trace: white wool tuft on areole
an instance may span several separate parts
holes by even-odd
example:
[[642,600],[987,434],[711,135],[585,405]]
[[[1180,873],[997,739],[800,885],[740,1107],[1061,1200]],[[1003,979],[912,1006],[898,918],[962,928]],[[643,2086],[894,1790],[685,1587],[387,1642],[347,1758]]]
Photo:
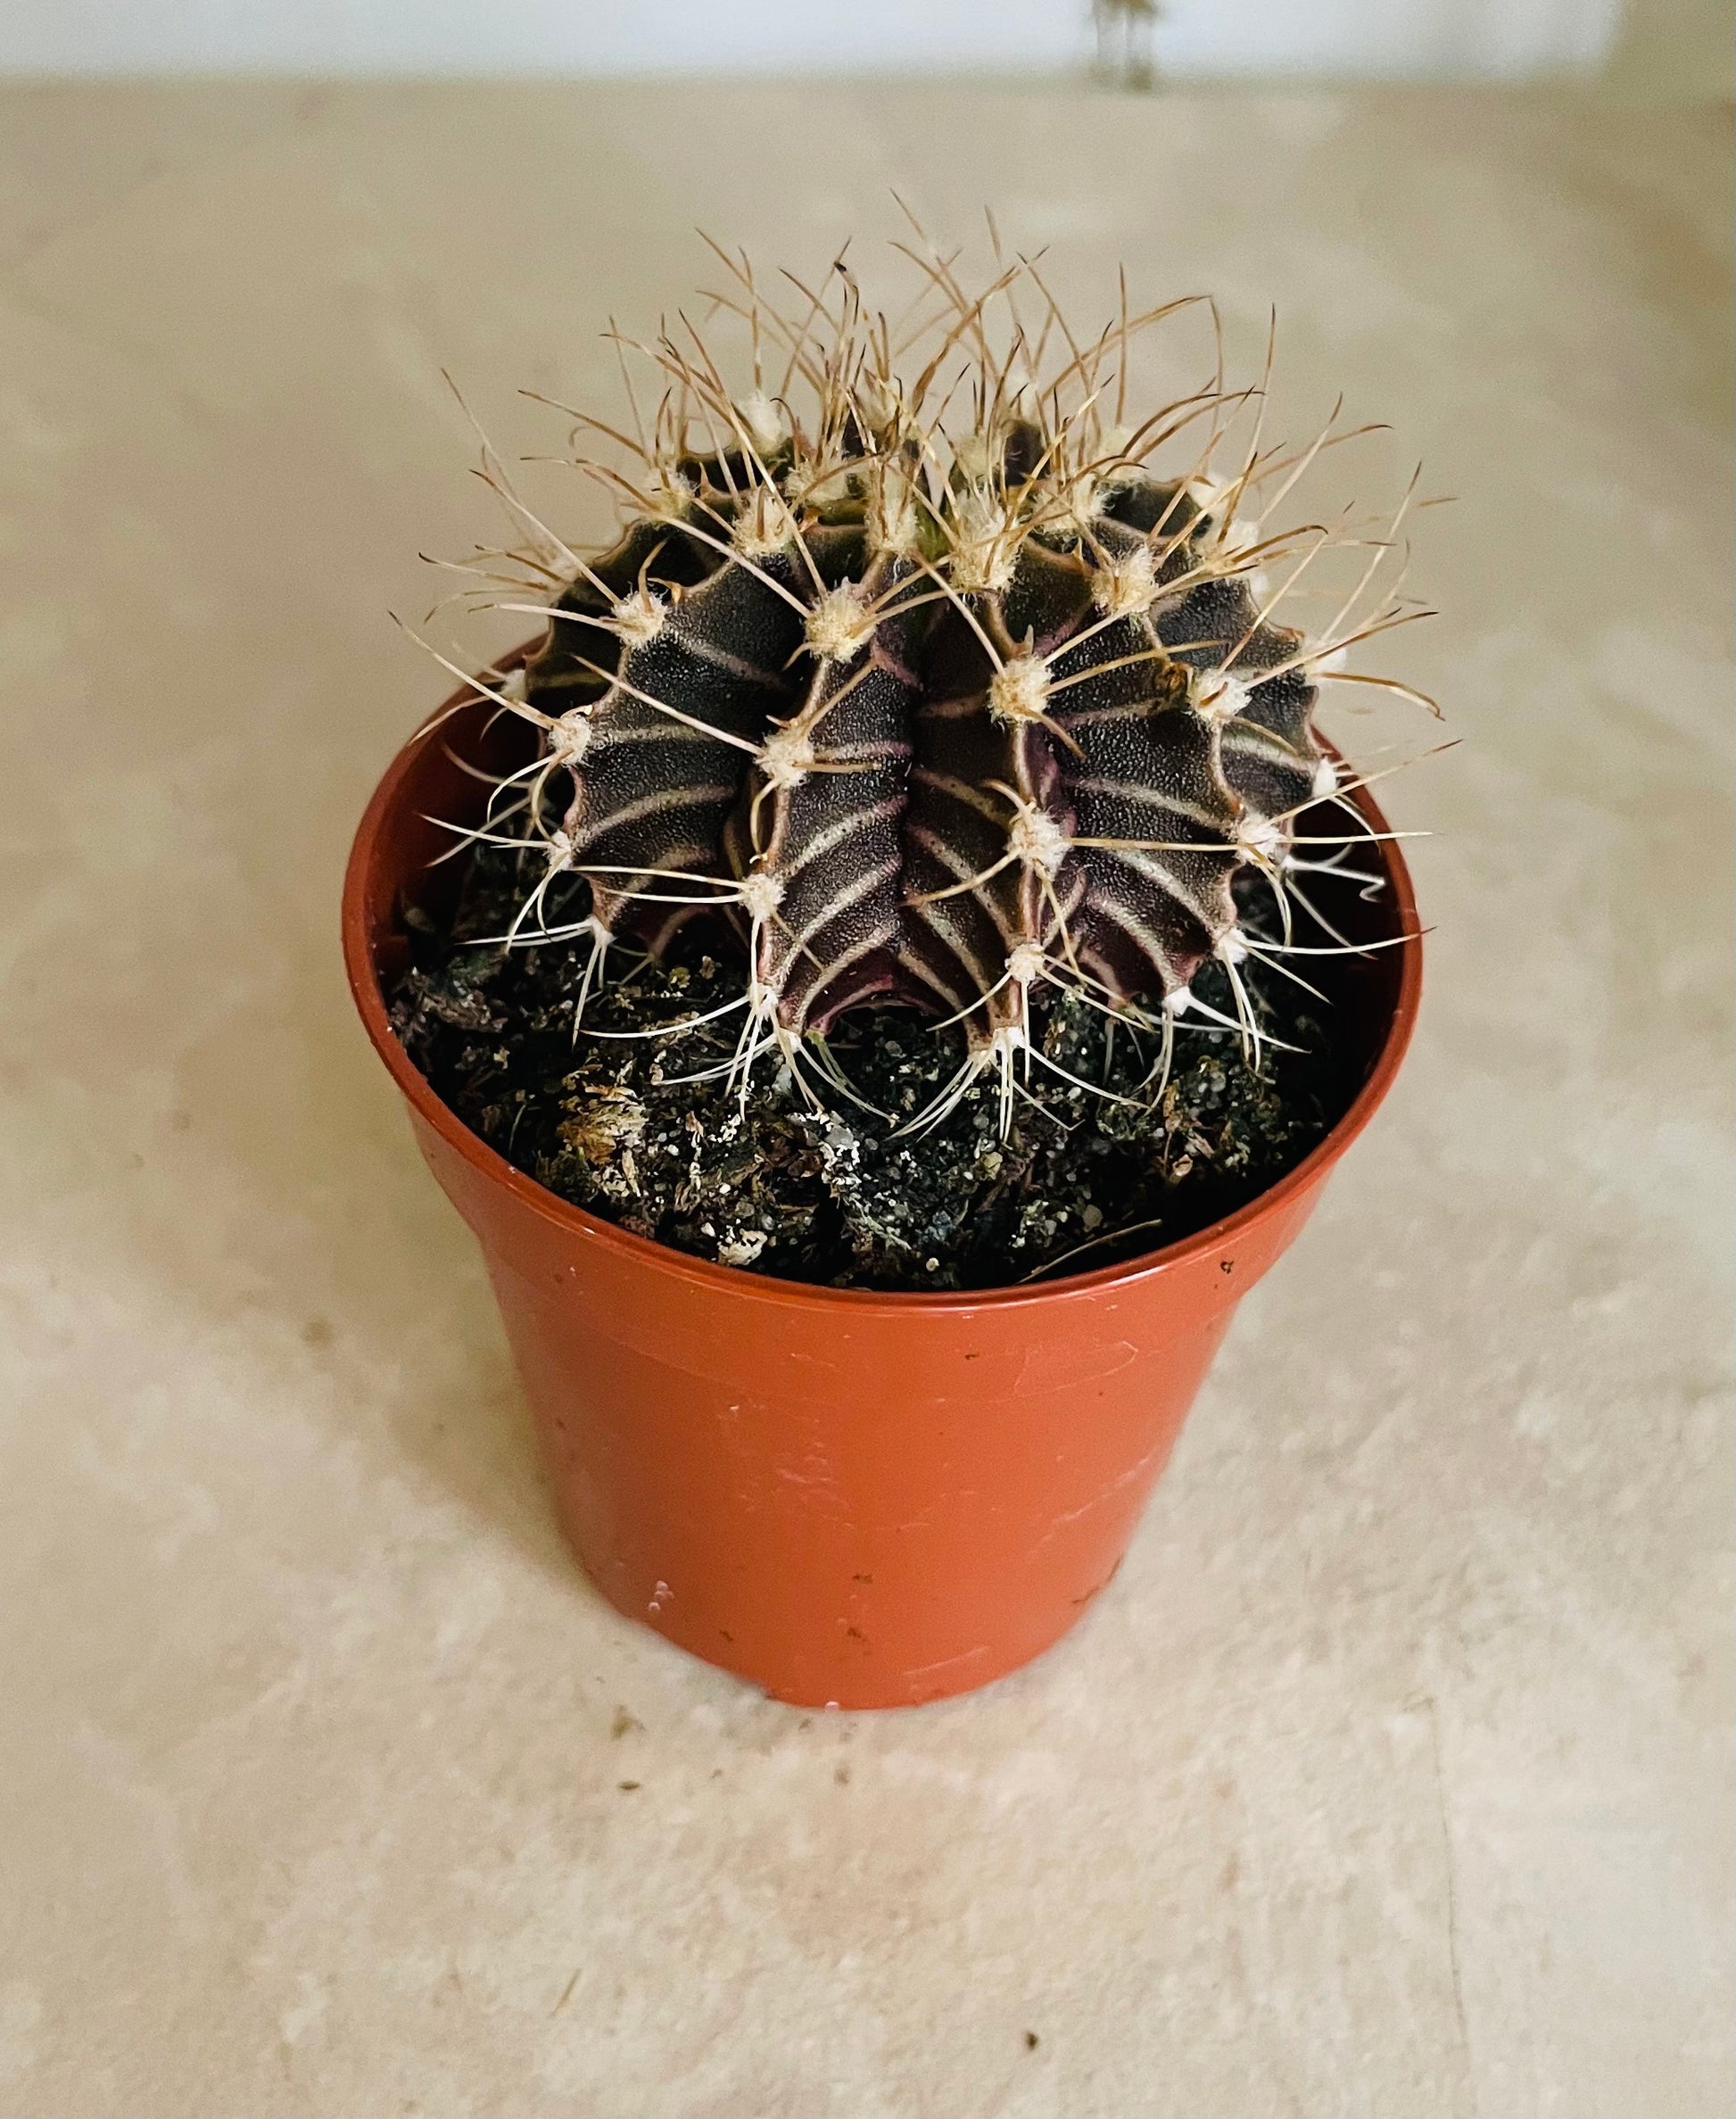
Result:
[[741,879],[738,888],[738,900],[755,923],[767,921],[776,911],[783,898],[783,885],[776,876],[763,869],[756,869]]
[[1271,819],[1249,811],[1237,821],[1233,836],[1233,842],[1238,850],[1255,859],[1271,859],[1282,856],[1286,847],[1286,836],[1282,825]]
[[1033,806],[1021,806],[1008,830],[1007,848],[1025,868],[1050,880],[1057,873],[1071,845],[1071,836],[1062,825],[1045,811]]
[[862,650],[875,632],[877,621],[853,584],[845,581],[825,593],[808,610],[804,625],[808,648],[820,659],[847,663]]
[[1221,724],[1234,718],[1245,709],[1252,686],[1249,681],[1230,672],[1210,671],[1199,680],[1199,695],[1194,701],[1196,711],[1210,723]]
[[1006,969],[1009,979],[1021,989],[1027,989],[1044,974],[1047,962],[1047,954],[1043,946],[1036,940],[1028,939],[1018,942],[1008,954]]
[[774,728],[761,745],[758,756],[760,770],[766,784],[776,790],[800,785],[814,765],[814,753],[809,733],[797,724]]
[[655,484],[649,497],[652,504],[649,511],[652,518],[660,521],[679,522],[686,518],[697,496],[697,488],[690,477],[673,464],[663,463],[657,467]]
[[1155,557],[1148,545],[1142,544],[1123,558],[1108,560],[1092,575],[1093,606],[1111,618],[1119,618],[1149,608],[1158,589]]
[[797,455],[778,480],[781,492],[795,506],[823,509],[847,502],[854,491],[857,472],[854,463],[826,458]]
[[980,484],[988,480],[999,459],[988,438],[983,433],[973,431],[962,435],[954,445],[954,459],[955,467],[964,478],[974,484]]
[[756,451],[764,458],[775,453],[788,437],[789,428],[781,408],[763,391],[756,391],[740,402],[736,409]]
[[955,496],[955,522],[950,567],[951,580],[958,589],[968,592],[998,592],[1011,584],[1022,530],[1015,516],[1000,501],[972,487]]
[[872,550],[905,555],[915,551],[921,544],[921,521],[911,476],[904,469],[891,466],[877,466],[870,480],[865,528]]
[[618,600],[612,606],[611,617],[620,636],[632,646],[643,646],[658,636],[668,617],[668,605],[647,586],[641,586],[632,594]]
[[574,707],[551,723],[547,731],[550,755],[558,764],[575,768],[584,758],[592,733],[589,708]]
[[1106,459],[1097,476],[1099,485],[1107,493],[1117,492],[1148,479],[1150,476],[1143,463],[1128,459],[1126,453],[1134,440],[1134,432],[1128,426],[1118,423],[1104,428],[1100,443],[1099,457]]
[[1046,664],[1040,658],[1022,655],[1004,663],[993,675],[988,689],[988,708],[992,718],[1004,724],[1039,720],[1044,716],[1050,691],[1050,679]]
[[871,432],[879,438],[884,436],[899,424],[904,410],[901,394],[896,380],[870,370],[854,386],[853,398],[856,408]]
[[1054,517],[1054,526],[1062,533],[1079,536],[1088,535],[1094,525],[1104,516],[1106,506],[1106,491],[1101,479],[1088,471],[1062,483],[1061,502]]
[[761,484],[754,488],[731,530],[732,543],[747,558],[764,558],[783,550],[795,540],[795,524],[787,502],[773,489]]

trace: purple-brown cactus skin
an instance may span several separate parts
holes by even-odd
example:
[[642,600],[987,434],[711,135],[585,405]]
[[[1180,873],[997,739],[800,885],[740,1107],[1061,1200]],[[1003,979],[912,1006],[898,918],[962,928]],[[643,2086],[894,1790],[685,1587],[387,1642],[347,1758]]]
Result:
[[[692,920],[734,931],[744,962],[740,1078],[769,1046],[801,1080],[841,1082],[825,1039],[848,1011],[897,1004],[965,1028],[966,1062],[931,1120],[992,1066],[1009,1109],[1016,1055],[1029,1068],[1035,1016],[1063,988],[1168,1037],[1203,964],[1244,960],[1234,882],[1252,866],[1283,897],[1296,817],[1337,784],[1312,724],[1322,664],[1345,641],[1398,621],[1395,609],[1314,642],[1278,621],[1264,569],[1324,540],[1315,529],[1267,537],[1255,503],[1262,481],[1309,460],[1250,451],[1229,484],[1208,476],[1230,393],[1203,393],[1128,431],[1101,418],[1106,378],[1146,318],[1123,321],[1045,382],[1022,335],[997,360],[982,327],[988,301],[1018,281],[1013,270],[971,302],[945,266],[927,268],[948,303],[935,353],[906,388],[887,324],[866,325],[852,281],[797,323],[766,306],[744,267],[726,300],[789,359],[781,390],[732,399],[708,357],[665,337],[650,352],[671,386],[632,476],[607,472],[630,505],[618,542],[586,562],[539,534],[538,577],[551,584],[546,635],[500,699],[542,732],[538,766],[511,782],[544,863],[511,939],[590,950],[587,982],[617,939],[658,954]],[[1211,430],[1196,467],[1160,477],[1146,449],[1194,420]],[[963,366],[975,401],[956,441],[935,408],[949,357]],[[799,384],[818,407],[805,423],[789,410]],[[565,910],[550,918],[549,889],[559,878]],[[547,790],[568,789],[557,827]]]

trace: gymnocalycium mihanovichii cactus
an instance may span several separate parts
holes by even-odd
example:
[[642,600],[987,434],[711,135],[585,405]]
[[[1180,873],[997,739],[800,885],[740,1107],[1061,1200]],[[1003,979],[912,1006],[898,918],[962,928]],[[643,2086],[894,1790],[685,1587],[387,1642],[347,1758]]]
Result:
[[[943,259],[922,261],[929,311],[910,333],[867,311],[843,264],[794,318],[769,303],[745,262],[723,258],[732,280],[712,302],[748,326],[754,382],[738,396],[691,327],[647,346],[662,393],[649,420],[629,385],[634,435],[575,415],[622,446],[625,467],[577,459],[625,505],[619,541],[587,559],[527,511],[486,445],[484,468],[521,528],[517,588],[548,624],[523,667],[473,682],[540,733],[539,756],[498,785],[476,837],[520,846],[530,869],[508,940],[587,952],[575,1025],[617,940],[657,955],[695,919],[732,931],[742,966],[740,1039],[720,1072],[746,1088],[757,1057],[774,1052],[807,1096],[852,1092],[827,1039],[847,1011],[897,1004],[965,1031],[962,1066],[906,1130],[935,1123],[988,1072],[997,1076],[1004,1134],[1020,1080],[1055,1064],[1031,1032],[1047,997],[1064,989],[1156,1035],[1161,1091],[1178,1022],[1192,1012],[1240,1031],[1258,1060],[1261,1027],[1236,967],[1285,943],[1245,930],[1233,884],[1247,870],[1268,879],[1284,918],[1308,900],[1298,873],[1338,860],[1316,849],[1368,838],[1365,823],[1297,843],[1297,818],[1342,790],[1312,724],[1319,682],[1347,646],[1418,614],[1392,600],[1358,615],[1393,534],[1378,537],[1355,590],[1311,637],[1277,615],[1318,550],[1344,538],[1319,525],[1269,533],[1269,518],[1335,431],[1299,451],[1261,448],[1258,391],[1229,392],[1220,379],[1130,424],[1126,369],[1137,335],[1184,303],[1119,318],[1083,346],[1071,335],[1035,266],[1020,260],[972,296]],[[1208,1007],[1191,985],[1208,959],[1224,966],[1236,1016]],[[1253,436],[1225,475],[1212,469],[1234,419],[1253,405]],[[1161,475],[1150,459],[1179,441],[1190,460]],[[1001,304],[1013,322],[998,345],[988,323]]]

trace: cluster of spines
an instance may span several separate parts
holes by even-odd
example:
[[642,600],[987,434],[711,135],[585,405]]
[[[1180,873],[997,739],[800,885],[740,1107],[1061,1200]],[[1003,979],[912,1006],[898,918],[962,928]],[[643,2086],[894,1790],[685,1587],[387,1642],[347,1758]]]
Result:
[[[1208,958],[1225,966],[1244,1037],[1261,1034],[1236,968],[1257,944],[1239,929],[1232,882],[1249,866],[1269,877],[1286,919],[1297,866],[1294,820],[1336,784],[1311,724],[1319,673],[1343,646],[1414,615],[1393,603],[1368,620],[1354,615],[1389,538],[1332,624],[1310,642],[1274,612],[1328,535],[1316,525],[1269,538],[1245,518],[1264,486],[1263,518],[1319,451],[1261,453],[1258,426],[1234,478],[1215,483],[1209,468],[1243,394],[1212,385],[1129,430],[1123,421],[1128,350],[1136,332],[1178,305],[1119,320],[1081,350],[1033,266],[1021,261],[971,299],[943,260],[920,261],[939,310],[907,335],[864,312],[847,271],[792,321],[764,299],[744,261],[718,304],[743,315],[752,330],[753,388],[732,397],[697,331],[645,348],[665,385],[649,427],[633,396],[632,471],[579,459],[626,502],[630,520],[611,550],[583,560],[526,512],[491,457],[484,467],[534,541],[516,555],[547,598],[548,633],[523,671],[486,690],[542,732],[540,756],[499,788],[479,836],[500,838],[515,815],[541,866],[509,939],[586,949],[585,992],[617,937],[659,952],[684,922],[722,914],[742,935],[744,1028],[725,1072],[743,1081],[764,1048],[847,1091],[826,1039],[839,1015],[873,1000],[905,1002],[966,1028],[967,1056],[930,1122],[992,1066],[1008,1109],[1020,1070],[1046,1060],[1031,1033],[1043,989],[1059,987],[1158,1033],[1164,1072],[1178,1017],[1203,1012],[1190,982]],[[1194,425],[1207,431],[1192,468],[1159,477],[1145,459]],[[1000,299],[1016,325],[1007,350],[994,352],[984,319]],[[1037,290],[1044,327],[1029,332],[1016,308],[1021,286]],[[897,363],[925,335],[932,349],[907,387]],[[551,889],[580,878],[583,902],[551,915]],[[968,390],[969,423],[950,441],[945,406]],[[1070,356],[1046,381],[1043,354],[1055,335]],[[766,350],[781,355],[782,381],[766,388]],[[789,409],[799,386],[814,406],[806,423]],[[557,776],[571,794],[549,823]]]

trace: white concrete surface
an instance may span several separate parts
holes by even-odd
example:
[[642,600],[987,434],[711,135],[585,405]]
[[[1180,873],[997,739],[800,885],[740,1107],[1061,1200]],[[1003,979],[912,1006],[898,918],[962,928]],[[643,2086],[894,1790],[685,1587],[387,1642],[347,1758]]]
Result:
[[[1471,95],[1214,95],[1159,103],[1009,90],[222,88],[7,93],[0,101],[0,668],[5,1004],[0,1021],[0,2110],[14,2115],[1112,2115],[1294,2114],[1714,2119],[1732,2099],[1729,1344],[1729,480],[1728,133],[1717,119]],[[559,444],[514,388],[607,389],[606,318],[649,321],[706,271],[694,221],[798,264],[892,228],[891,184],[963,235],[986,198],[1086,313],[1127,259],[1139,287],[1216,287],[1244,357],[1280,309],[1280,416],[1294,431],[1339,391],[1400,437],[1368,464],[1377,498],[1418,454],[1458,504],[1418,519],[1415,583],[1445,610],[1389,663],[1443,697],[1462,748],[1391,784],[1434,933],[1418,1049],[1300,1246],[1246,1306],[1121,1577],[1060,1651],[982,1696],[897,1717],[801,1717],[624,1624],[585,1587],[553,1532],[497,1322],[471,1245],[426,1175],[341,986],[335,913],[347,837],[380,765],[442,684],[384,618],[433,600],[415,555],[492,534],[442,364],[516,451]],[[569,534],[601,533],[593,504],[546,472]]]

